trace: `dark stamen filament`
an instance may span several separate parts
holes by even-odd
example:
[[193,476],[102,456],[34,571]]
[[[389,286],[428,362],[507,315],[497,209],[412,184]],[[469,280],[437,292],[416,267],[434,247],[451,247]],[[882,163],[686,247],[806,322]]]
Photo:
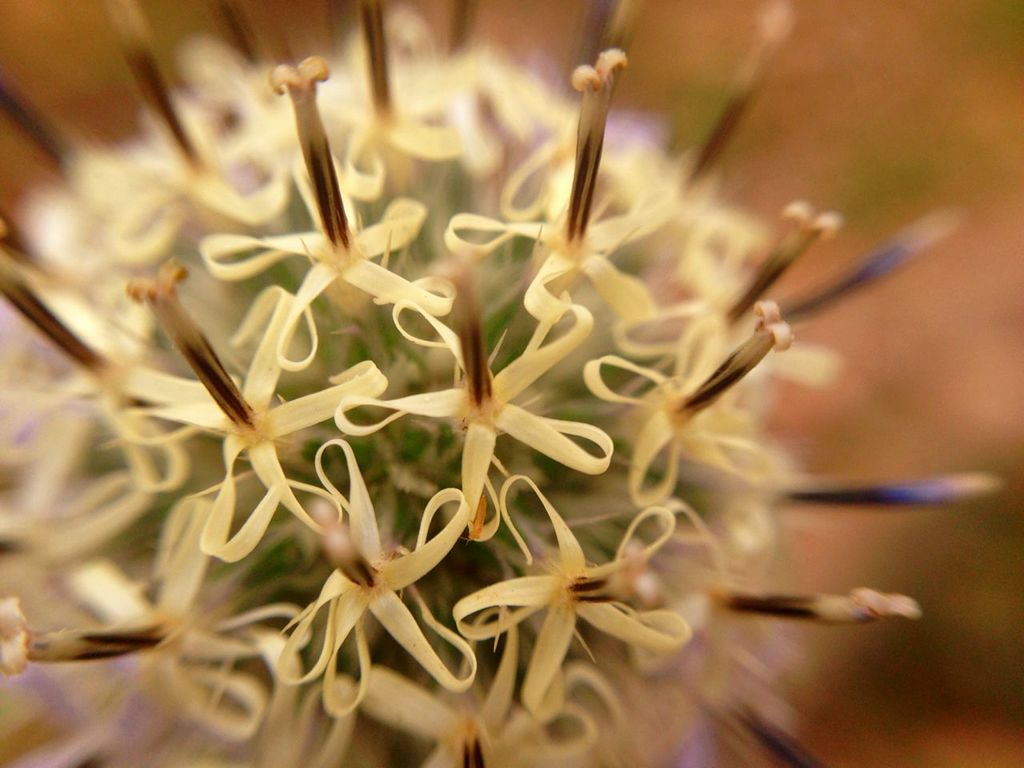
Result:
[[586,66],[578,67],[573,74],[572,86],[582,93],[580,117],[578,125],[574,175],[568,211],[566,236],[570,242],[582,239],[586,231],[595,192],[603,146],[606,123],[615,80],[614,76],[616,71],[625,67],[627,62],[625,54],[620,49],[609,49],[599,55],[594,67]]
[[108,363],[102,356],[83,341],[49,310],[24,279],[15,266],[8,260],[6,251],[0,251],[0,291],[18,312],[70,358],[87,370],[98,374]]
[[463,768],[486,768],[481,744],[478,736],[474,734],[464,740],[462,746],[462,762]]
[[737,349],[689,396],[679,406],[679,411],[693,414],[709,406],[729,389],[751,372],[772,349],[784,350],[792,343],[792,334],[787,324],[781,320],[777,306],[771,302],[758,302],[755,306],[755,312],[758,316],[758,325],[751,337]]
[[608,602],[612,600],[611,595],[607,592],[608,584],[606,579],[601,578],[593,579],[582,578],[573,582],[570,586],[570,590],[574,599],[581,602]]
[[391,113],[391,98],[387,59],[387,48],[383,22],[383,13],[381,0],[360,0],[360,11],[362,26],[368,61],[374,105],[379,117],[388,117]]
[[991,492],[999,487],[998,479],[983,473],[962,473],[929,478],[923,480],[876,486],[863,485],[801,488],[788,491],[786,495],[791,501],[819,504],[869,506],[899,506],[944,504]]
[[185,158],[192,165],[198,167],[201,163],[199,155],[174,107],[169,88],[159,69],[153,51],[150,30],[136,0],[107,0],[108,12],[120,37],[125,57],[148,106],[162,121]]
[[478,6],[478,0],[453,0],[449,37],[449,50],[453,53],[462,49],[468,41]]
[[733,93],[701,149],[690,173],[691,180],[698,179],[714,166],[733,137],[762,83],[770,63],[792,28],[792,10],[786,0],[779,0],[767,6],[760,20],[758,38],[738,72],[733,88]]
[[5,73],[0,69],[0,111],[6,114],[22,133],[56,165],[60,167],[69,154],[69,144],[55,126],[48,121],[21,95]]
[[182,305],[178,296],[176,286],[187,274],[185,269],[171,262],[166,262],[161,268],[155,281],[139,279],[130,281],[127,287],[127,294],[135,301],[147,303],[153,311],[159,323],[176,348],[221,409],[238,427],[252,428],[256,425],[253,410],[229,375],[204,334]]
[[784,236],[775,248],[760,266],[747,288],[730,309],[727,316],[730,322],[734,323],[747,313],[754,304],[781,276],[784,272],[818,240],[833,234],[840,225],[841,219],[837,213],[828,212],[815,216],[805,203],[792,203],[784,213],[785,217],[796,221],[797,226]]
[[823,623],[863,623],[885,618],[897,617],[917,619],[921,614],[918,604],[911,598],[898,594],[885,594],[864,587],[851,592],[849,596],[837,595],[764,595],[731,591],[718,595],[721,604],[728,609],[740,613],[748,613],[781,618],[810,620]]
[[888,274],[919,252],[929,247],[947,235],[955,225],[956,215],[947,211],[939,211],[925,217],[868,253],[846,273],[816,292],[787,306],[786,315],[794,321],[802,320],[833,304],[838,300]]
[[490,400],[492,392],[492,379],[482,325],[482,317],[478,300],[474,275],[470,266],[464,266],[454,277],[457,294],[453,309],[453,321],[460,343],[468,391],[473,403],[478,407]]
[[316,83],[328,79],[329,71],[326,61],[320,57],[308,57],[296,67],[281,65],[275,68],[271,76],[271,84],[278,93],[287,93],[292,100],[299,141],[316,200],[322,230],[332,245],[346,249],[350,247],[351,238],[344,206],[328,140],[316,102]]
[[28,649],[28,660],[40,662],[62,662],[108,658],[135,653],[152,648],[164,640],[167,636],[165,630],[159,626],[149,626],[144,628],[123,630],[73,631],[64,631],[34,635],[31,638]]
[[250,63],[255,63],[259,62],[257,39],[250,21],[239,0],[215,0],[217,11],[223,22],[224,27],[234,44]]

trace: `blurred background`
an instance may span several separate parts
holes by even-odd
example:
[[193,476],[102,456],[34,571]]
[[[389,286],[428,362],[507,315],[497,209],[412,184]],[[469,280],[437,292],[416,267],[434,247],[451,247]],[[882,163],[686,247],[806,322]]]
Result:
[[[782,392],[775,431],[810,471],[848,480],[889,480],[963,469],[992,470],[1006,481],[999,495],[941,510],[889,511],[794,509],[782,512],[798,588],[835,592],[866,584],[919,597],[925,619],[842,630],[801,627],[796,635],[803,661],[790,682],[789,696],[801,716],[800,739],[832,766],[1024,766],[1024,393],[1024,2],[1020,0],[796,0],[797,25],[721,165],[721,195],[770,221],[794,197],[845,213],[847,225],[837,238],[812,252],[785,280],[793,290],[839,268],[872,244],[934,208],[956,207],[964,216],[959,230],[912,265],[819,317],[800,337],[829,344],[847,358],[839,384],[820,391],[793,388]],[[99,1],[0,0],[0,64],[38,106],[70,133],[111,140],[134,132],[137,107],[130,78]],[[725,102],[733,74],[752,40],[759,1],[647,0],[638,24],[615,104],[663,120],[666,138],[681,148],[702,140]],[[553,76],[569,73],[588,1],[481,0],[476,33]],[[322,51],[329,39],[347,34],[351,11],[345,2],[264,0],[249,3],[258,23],[281,32],[298,55]],[[158,36],[159,56],[170,71],[177,42],[194,33],[218,31],[211,2],[142,0]],[[41,154],[0,121],[0,201],[7,210],[33,185],[56,180]],[[416,3],[444,35],[450,4],[438,1]]]

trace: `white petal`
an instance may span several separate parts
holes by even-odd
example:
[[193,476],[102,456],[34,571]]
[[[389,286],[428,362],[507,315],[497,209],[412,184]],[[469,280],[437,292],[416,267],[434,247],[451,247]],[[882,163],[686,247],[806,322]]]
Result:
[[528,711],[536,715],[542,708],[549,689],[560,670],[573,636],[577,616],[568,606],[558,605],[551,608],[546,615],[544,623],[538,635],[523,682],[521,693],[522,702]]
[[[510,404],[503,407],[496,420],[496,424],[500,430],[558,462],[578,471],[594,475],[603,473],[609,466],[613,450],[613,442],[607,434],[596,427],[587,424],[536,416],[516,406]],[[597,447],[601,455],[594,456],[564,435],[580,437]]]

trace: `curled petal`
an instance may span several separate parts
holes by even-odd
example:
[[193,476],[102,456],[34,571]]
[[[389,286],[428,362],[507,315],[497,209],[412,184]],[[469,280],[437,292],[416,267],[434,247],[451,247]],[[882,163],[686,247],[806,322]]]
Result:
[[642,612],[634,612],[619,605],[608,603],[581,603],[576,606],[578,615],[599,630],[630,645],[658,653],[668,653],[676,650],[690,639],[692,632],[686,621],[678,614],[669,610],[657,610]]
[[437,162],[457,158],[461,153],[461,143],[458,133],[449,127],[435,126],[407,119],[397,121],[388,127],[388,138],[395,147],[411,157]]
[[[464,389],[452,389],[439,392],[425,393],[392,400],[380,400],[372,397],[346,396],[339,404],[335,413],[335,421],[339,429],[346,434],[362,436],[373,433],[399,418],[409,413],[431,417],[457,417],[464,405],[466,397]],[[361,406],[374,406],[396,411],[378,422],[364,425],[356,424],[347,419],[346,412]]]
[[576,614],[569,606],[559,605],[549,609],[537,638],[525,675],[521,691],[522,702],[528,711],[536,715],[543,711],[549,710],[551,702],[547,702],[548,692],[560,671],[575,629]]
[[262,273],[275,264],[292,255],[307,256],[324,246],[324,237],[316,231],[298,234],[266,238],[257,238],[243,235],[219,234],[208,236],[200,242],[199,251],[205,266],[215,278],[227,281],[241,281]]
[[638,277],[621,272],[608,258],[594,256],[584,263],[583,270],[589,277],[596,291],[623,322],[636,322],[654,317],[656,313],[656,305],[645,283]]
[[[460,213],[451,218],[444,234],[445,247],[455,253],[483,256],[489,254],[514,237],[520,236],[535,240],[540,240],[543,227],[543,222],[506,223],[476,214]],[[475,235],[474,240],[466,239],[471,235]]]
[[363,703],[362,711],[396,729],[433,741],[440,740],[456,724],[458,716],[443,700],[434,693],[385,667],[376,666],[371,670],[369,688]]
[[[609,466],[613,450],[613,441],[606,433],[594,426],[582,423],[537,416],[509,403],[501,411],[496,420],[496,425],[499,429],[555,461],[578,471],[593,475],[604,473]],[[595,456],[581,448],[577,443],[569,439],[566,435],[583,438],[598,448],[599,455]]]
[[412,614],[396,594],[390,591],[383,591],[369,606],[370,610],[392,637],[442,686],[451,691],[465,691],[472,683],[476,669],[476,660],[468,643],[456,634],[436,622],[424,605],[420,605],[424,622],[456,649],[468,664],[470,670],[461,677],[450,671],[430,645]]
[[[277,665],[277,676],[283,683],[294,685],[305,683],[322,675],[329,664],[335,664],[338,652],[355,625],[362,617],[366,609],[366,601],[359,590],[336,570],[326,580],[316,601],[309,606],[293,619],[286,631],[290,631]],[[303,672],[299,652],[308,643],[311,630],[317,615],[324,606],[329,607],[324,637],[317,659],[308,671]]]
[[[508,494],[515,484],[521,481],[529,485],[541,502],[555,531],[559,552],[559,566],[562,574],[571,577],[582,573],[586,564],[585,556],[581,547],[562,517],[557,512],[533,480],[524,475],[516,475],[511,477],[503,484],[499,502],[503,512],[506,516],[510,516],[509,509]],[[528,564],[532,562],[532,558],[526,549]]]
[[[549,603],[553,595],[559,588],[559,581],[553,576],[528,576],[513,579],[487,587],[459,600],[453,608],[453,616],[461,635],[472,640],[489,639],[498,636],[512,626]],[[465,620],[474,614],[498,607],[518,607],[522,610],[485,614],[480,621],[471,624]]]
[[603,400],[616,403],[638,404],[642,402],[642,397],[637,397],[621,394],[610,388],[604,381],[601,370],[605,366],[623,370],[644,378],[658,386],[664,383],[666,379],[663,375],[654,369],[638,365],[618,356],[607,355],[588,362],[584,367],[584,381],[591,393]]
[[[653,412],[641,428],[637,436],[629,470],[628,483],[631,497],[636,504],[641,505],[657,503],[671,495],[677,479],[680,446],[669,418],[661,409]],[[668,450],[665,461],[663,477],[652,484],[647,484],[647,480],[658,457],[667,446]]]

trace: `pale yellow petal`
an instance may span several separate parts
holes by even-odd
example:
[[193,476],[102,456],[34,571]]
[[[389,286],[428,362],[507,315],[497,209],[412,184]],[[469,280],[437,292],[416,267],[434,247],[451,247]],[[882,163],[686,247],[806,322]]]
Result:
[[561,668],[575,629],[576,615],[572,609],[564,605],[557,605],[549,609],[535,643],[522,685],[521,700],[526,709],[533,714],[541,712],[550,687]]
[[[613,450],[613,442],[607,434],[596,427],[587,424],[537,416],[509,403],[502,409],[496,420],[497,427],[514,438],[556,461],[575,470],[593,475],[604,473],[609,466]],[[579,437],[595,446],[600,451],[596,457],[565,436]]]

